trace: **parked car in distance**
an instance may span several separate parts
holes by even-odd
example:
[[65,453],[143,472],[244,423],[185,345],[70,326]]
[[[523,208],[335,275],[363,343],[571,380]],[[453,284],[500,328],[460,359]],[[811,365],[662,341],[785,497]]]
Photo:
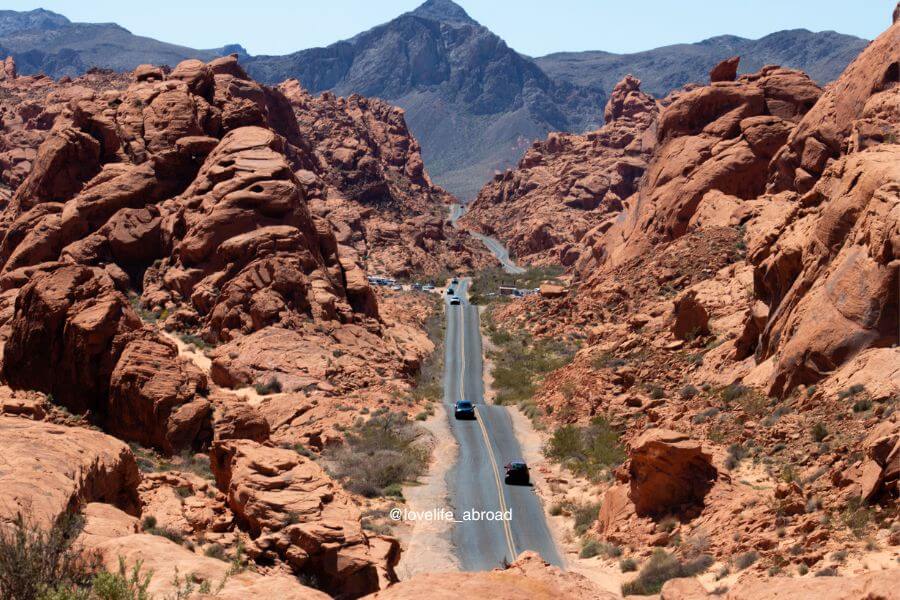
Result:
[[450,287],[447,290],[447,295],[453,295],[455,292],[454,288]]
[[531,482],[527,465],[523,460],[515,460],[505,465],[505,484],[523,485],[527,485]]
[[459,282],[457,278],[453,278],[451,282],[454,285],[458,284]]
[[423,284],[422,289],[424,291],[431,291],[435,289],[435,285],[429,283],[424,285]]
[[450,301],[450,305],[461,305],[461,299],[457,296],[451,296]]
[[468,419],[475,419],[476,415],[474,405],[469,400],[459,400],[455,403],[454,410],[455,418],[459,420]]

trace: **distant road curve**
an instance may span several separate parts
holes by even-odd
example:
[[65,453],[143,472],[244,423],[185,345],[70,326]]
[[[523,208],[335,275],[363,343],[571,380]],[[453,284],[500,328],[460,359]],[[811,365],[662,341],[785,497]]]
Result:
[[[480,241],[497,259],[505,271],[512,274],[519,274],[523,273],[527,270],[517,265],[510,257],[508,251],[502,243],[495,238],[473,231],[469,231],[469,234]],[[465,213],[465,206],[455,203],[450,206],[450,221],[455,226],[457,221]]]

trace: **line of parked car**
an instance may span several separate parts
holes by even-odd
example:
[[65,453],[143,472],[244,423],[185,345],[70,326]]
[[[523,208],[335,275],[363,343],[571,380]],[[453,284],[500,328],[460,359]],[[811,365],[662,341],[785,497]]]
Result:
[[[399,283],[393,278],[375,275],[368,275],[367,279],[370,285],[381,286],[397,291],[401,291],[403,289],[403,285]],[[412,290],[429,292],[435,290],[435,285],[430,283],[417,283],[410,284]]]

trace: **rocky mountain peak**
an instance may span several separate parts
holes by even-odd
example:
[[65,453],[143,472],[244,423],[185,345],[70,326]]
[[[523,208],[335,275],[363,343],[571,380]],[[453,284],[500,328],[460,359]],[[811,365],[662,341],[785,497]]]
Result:
[[442,22],[473,24],[477,24],[466,12],[463,8],[451,0],[428,0],[408,14]]

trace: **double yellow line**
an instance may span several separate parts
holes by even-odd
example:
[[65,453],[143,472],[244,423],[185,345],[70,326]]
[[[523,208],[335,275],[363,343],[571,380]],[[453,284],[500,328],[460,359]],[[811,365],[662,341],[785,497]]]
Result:
[[[482,418],[474,402],[472,403],[476,413],[476,419],[480,428],[492,467],[498,494],[501,516],[507,513],[508,509],[503,491],[503,485],[499,473],[498,464],[494,455],[492,445]],[[461,321],[459,325],[460,335],[460,396],[464,396],[465,384],[465,312],[461,306]],[[501,517],[508,550],[510,554],[510,563],[516,559],[517,554],[512,534],[510,521]]]

